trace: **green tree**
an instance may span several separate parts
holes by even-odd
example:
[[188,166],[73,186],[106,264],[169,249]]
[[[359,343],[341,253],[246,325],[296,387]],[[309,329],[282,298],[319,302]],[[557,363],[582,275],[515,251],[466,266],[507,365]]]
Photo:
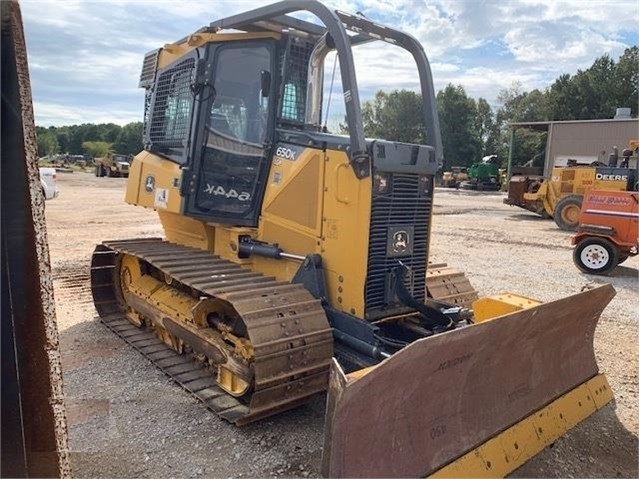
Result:
[[581,107],[578,114],[578,119],[585,119],[610,118],[614,115],[616,104],[616,100],[612,91],[615,66],[614,61],[607,55],[597,58],[591,67],[584,71],[579,70],[575,76],[574,80],[577,88],[577,97],[579,98]]
[[570,120],[578,118],[580,108],[579,104],[580,100],[578,96],[577,88],[569,74],[563,74],[551,85],[547,92],[548,115],[547,119],[555,121],[562,120]]
[[103,124],[97,125],[98,129],[98,138],[95,139],[110,143],[114,143],[117,139],[121,132],[122,127],[116,124],[109,123],[107,124]]
[[515,129],[513,143],[512,164],[516,166],[526,166],[543,167],[545,160],[545,149],[547,136],[547,132],[524,128]]
[[493,154],[498,154],[500,133],[495,116],[489,103],[483,98],[479,98],[477,102],[477,115],[476,126],[477,132],[481,141],[481,157]]
[[41,157],[46,156],[51,156],[57,154],[59,146],[58,143],[57,138],[54,132],[50,130],[42,128],[36,128],[37,142],[38,155]]
[[615,96],[615,103],[616,107],[630,107],[632,114],[636,117],[638,114],[638,103],[639,93],[638,89],[639,79],[639,47],[633,46],[632,48],[628,48],[620,58],[614,69],[612,81],[613,86],[611,90]]
[[99,141],[86,141],[82,143],[83,150],[89,155],[96,158],[106,156],[112,149],[112,144],[107,142]]
[[84,141],[88,141],[88,139],[85,139],[83,133],[78,125],[74,125],[69,127],[69,131],[68,136],[69,140],[68,145],[68,149],[70,154],[81,154],[83,151],[82,144]]
[[544,93],[537,89],[530,92],[522,91],[521,83],[515,81],[510,88],[500,91],[497,98],[501,106],[498,111],[497,119],[501,126],[506,122],[526,122],[543,121],[547,119],[548,113],[547,100]]
[[633,116],[637,116],[637,103],[638,93],[637,86],[639,78],[639,49],[636,45],[627,49],[616,64],[608,55],[597,58],[588,69],[580,70],[573,76],[567,74],[561,75],[550,87],[545,94],[548,107],[547,119],[551,120],[594,119],[612,118],[617,107],[630,107]]
[[65,126],[61,128],[57,128],[54,130],[59,146],[59,151],[63,153],[69,153],[69,137],[68,130]]
[[482,148],[482,142],[478,127],[476,102],[468,97],[462,85],[455,86],[450,83],[445,89],[437,93],[437,105],[443,146],[444,160],[443,171],[449,170],[451,166],[469,166],[481,160]]
[[419,144],[423,144],[426,139],[426,130],[424,125],[421,95],[413,91],[405,90],[396,90],[389,93],[378,91],[374,99],[364,103],[362,107],[362,114],[365,134],[370,137],[388,140]]
[[[497,151],[504,167],[508,159],[510,144],[510,123],[523,122],[539,122],[547,120],[549,114],[548,99],[545,93],[539,90],[528,92],[522,91],[521,84],[516,82],[509,88],[501,91],[498,96],[501,105],[497,113],[497,121],[500,131],[500,139]],[[545,149],[546,132],[529,129],[517,128],[515,132],[513,150],[513,165],[521,165],[528,164],[532,167],[531,160],[538,161],[541,157],[541,163],[543,167],[543,153]]]
[[122,127],[114,143],[113,148],[115,152],[123,154],[132,154],[134,155],[140,152],[143,148],[143,122],[133,122]]

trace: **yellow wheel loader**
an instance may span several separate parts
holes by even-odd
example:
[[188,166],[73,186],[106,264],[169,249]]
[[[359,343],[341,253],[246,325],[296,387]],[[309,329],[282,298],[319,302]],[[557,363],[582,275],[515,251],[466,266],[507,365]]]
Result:
[[[443,158],[430,66],[422,47],[413,37],[360,16],[332,10],[313,0],[289,0],[213,22],[189,36],[146,54],[139,85],[146,89],[144,149],[132,162],[125,201],[157,210],[166,238],[105,241],[96,247],[90,268],[95,306],[103,322],[221,417],[240,426],[293,407],[328,389],[323,474],[330,477],[495,476],[509,473],[613,398],[604,376],[599,374],[592,346],[596,322],[615,291],[609,284],[546,304],[511,293],[480,299],[464,275],[442,264],[428,264],[435,175]],[[411,52],[419,73],[428,143],[422,145],[365,139],[354,62],[358,45],[384,41]],[[330,135],[322,125],[324,60],[333,51],[339,61],[348,136]],[[317,16],[318,25],[289,15],[295,11]]]
[[557,167],[552,169],[551,177],[547,179],[540,176],[513,176],[508,185],[508,197],[503,200],[505,204],[517,206],[536,213],[546,218],[552,218],[560,229],[567,231],[576,231],[579,221],[579,216],[584,194],[589,189],[616,191],[633,191],[638,189],[639,173],[639,163],[635,154],[639,140],[630,140],[628,149],[623,149],[621,163],[617,154],[613,153],[607,165],[598,164],[577,166]]

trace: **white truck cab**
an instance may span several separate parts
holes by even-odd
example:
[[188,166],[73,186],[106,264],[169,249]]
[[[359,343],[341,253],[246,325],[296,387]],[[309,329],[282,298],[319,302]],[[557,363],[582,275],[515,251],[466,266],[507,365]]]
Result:
[[46,200],[54,198],[59,195],[59,191],[57,187],[57,183],[56,172],[55,168],[47,167],[40,167],[39,169],[41,185],[44,197]]

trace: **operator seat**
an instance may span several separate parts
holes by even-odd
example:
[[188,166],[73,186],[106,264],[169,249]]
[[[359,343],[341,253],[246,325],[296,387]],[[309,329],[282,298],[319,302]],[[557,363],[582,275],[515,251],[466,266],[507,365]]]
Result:
[[226,117],[223,115],[214,112],[211,116],[210,125],[211,129],[215,130],[216,132],[228,137],[235,139],[237,137],[231,129]]

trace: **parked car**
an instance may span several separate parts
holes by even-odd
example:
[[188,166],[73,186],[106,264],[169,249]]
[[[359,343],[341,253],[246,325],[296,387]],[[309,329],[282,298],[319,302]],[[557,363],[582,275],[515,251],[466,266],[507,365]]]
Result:
[[40,180],[43,194],[46,200],[55,198],[59,195],[59,191],[57,185],[57,181],[56,172],[55,168],[47,167],[39,167],[40,176]]

